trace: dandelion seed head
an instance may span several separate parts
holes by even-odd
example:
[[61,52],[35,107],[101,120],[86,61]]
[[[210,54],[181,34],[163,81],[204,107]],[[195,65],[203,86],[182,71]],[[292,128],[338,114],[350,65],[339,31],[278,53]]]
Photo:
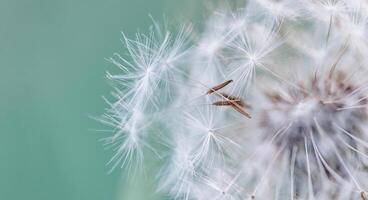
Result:
[[367,31],[367,2],[358,0],[310,0],[306,1],[280,0],[255,0],[235,6],[216,9],[204,20],[203,30],[196,30],[191,26],[180,26],[176,31],[155,21],[148,34],[138,33],[135,38],[129,39],[124,35],[122,40],[126,50],[125,54],[115,54],[108,60],[121,71],[116,74],[106,74],[113,84],[112,100],[107,101],[109,107],[99,121],[109,127],[111,135],[103,140],[115,153],[110,162],[113,168],[124,167],[134,168],[132,164],[144,165],[145,150],[151,151],[163,165],[157,173],[157,191],[168,195],[170,199],[200,200],[209,199],[223,200],[284,199],[312,200],[317,199],[365,199],[368,193],[368,68],[366,56],[368,52]]
[[[282,150],[284,155],[290,156],[288,160],[293,160],[293,170],[299,170],[292,173],[300,173],[297,178],[306,180],[310,179],[316,186],[332,180],[341,179],[338,182],[344,179],[354,179],[352,173],[344,162],[348,160],[355,163],[355,159],[352,160],[351,154],[355,152],[347,152],[339,145],[342,141],[347,140],[345,144],[349,143],[349,147],[357,145],[356,141],[349,140],[349,137],[362,137],[364,122],[367,118],[367,114],[365,110],[355,109],[348,109],[352,104],[357,105],[365,106],[366,102],[360,101],[365,96],[359,92],[350,95],[357,88],[346,80],[343,72],[336,72],[335,76],[317,77],[310,79],[308,88],[305,84],[300,84],[305,90],[290,88],[285,92],[266,93],[269,106],[263,108],[261,121],[261,125],[264,129],[264,138],[268,139],[275,137],[275,145]],[[294,182],[294,189],[300,194],[302,189],[297,187],[300,183]],[[311,154],[307,161],[304,149],[309,149],[306,154]],[[319,193],[321,188],[312,188]],[[345,133],[350,133],[347,139]],[[302,152],[295,153],[295,149]],[[307,162],[310,166],[306,168]],[[283,124],[288,124],[286,128]],[[271,134],[278,133],[277,136]],[[358,158],[358,163],[361,162]]]

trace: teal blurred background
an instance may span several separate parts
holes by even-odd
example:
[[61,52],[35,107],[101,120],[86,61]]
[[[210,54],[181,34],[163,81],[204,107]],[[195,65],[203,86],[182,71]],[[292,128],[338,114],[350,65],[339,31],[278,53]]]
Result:
[[172,21],[179,22],[183,20],[190,21],[201,16],[201,9],[203,5],[196,0],[26,0],[0,0],[0,200],[108,200],[163,199],[158,195],[153,195],[154,185],[151,177],[138,174],[134,179],[134,183],[125,181],[124,171],[118,169],[112,174],[107,174],[109,167],[105,165],[113,153],[105,151],[98,139],[103,138],[105,133],[93,131],[100,125],[87,116],[101,114],[106,105],[101,98],[102,95],[108,95],[111,89],[105,77],[105,71],[114,69],[105,59],[114,53],[122,51],[120,31],[124,31],[129,36],[133,36],[137,29],[145,30],[151,23],[149,13],[160,20],[164,14]]

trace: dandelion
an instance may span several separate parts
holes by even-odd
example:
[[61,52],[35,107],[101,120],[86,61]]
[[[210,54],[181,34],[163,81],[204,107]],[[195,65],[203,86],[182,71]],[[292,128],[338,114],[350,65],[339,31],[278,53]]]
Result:
[[202,200],[206,199],[227,200],[299,199],[310,200],[316,199],[366,200],[368,195],[368,69],[366,56],[368,52],[367,33],[367,2],[356,0],[318,0],[298,1],[255,0],[244,3],[242,8],[221,8],[214,10],[204,23],[203,31],[193,31],[191,26],[181,26],[175,31],[168,31],[168,26],[161,27],[155,22],[148,35],[140,33],[132,40],[123,35],[123,41],[127,51],[126,55],[115,54],[109,61],[121,70],[117,75],[107,74],[114,83],[113,101],[108,101],[109,108],[99,121],[112,128],[113,134],[103,141],[116,152],[110,162],[113,168],[118,166],[127,167],[127,174],[136,164],[143,167],[145,163],[145,150],[152,151],[163,166],[157,173],[157,192],[168,194],[169,199]]

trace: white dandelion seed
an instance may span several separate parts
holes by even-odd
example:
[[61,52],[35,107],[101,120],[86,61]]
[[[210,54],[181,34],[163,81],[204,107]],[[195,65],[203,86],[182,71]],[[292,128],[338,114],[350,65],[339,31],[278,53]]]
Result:
[[245,97],[253,82],[256,74],[257,70],[265,71],[272,74],[278,76],[269,68],[271,64],[268,59],[271,53],[277,49],[283,43],[276,38],[277,25],[273,24],[269,24],[265,23],[267,24],[261,25],[247,26],[248,29],[240,34],[237,39],[232,42],[229,46],[230,52],[226,58],[228,63],[228,73],[227,77],[237,82],[241,82],[243,84],[236,84],[232,92],[237,96]]

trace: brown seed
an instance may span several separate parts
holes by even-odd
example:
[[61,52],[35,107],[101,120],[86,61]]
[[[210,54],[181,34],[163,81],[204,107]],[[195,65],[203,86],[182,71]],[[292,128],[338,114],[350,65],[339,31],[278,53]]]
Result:
[[237,103],[242,107],[250,107],[249,105],[245,104],[243,100],[237,97],[229,95],[225,93],[220,93],[223,97],[231,101],[235,101]]
[[209,89],[206,94],[210,94],[219,90],[223,88],[232,82],[234,80],[228,80],[224,82]]
[[238,104],[239,106],[244,107],[240,104],[242,103],[241,100],[219,100],[221,101],[216,101],[212,103],[212,105],[219,106],[231,106],[232,104],[232,102],[234,102]]
[[244,110],[240,105],[235,102],[231,101],[231,107],[238,112],[243,115],[249,118],[251,118],[251,115]]
[[278,103],[284,100],[283,99],[279,94],[276,94],[266,93],[266,96],[274,103]]
[[236,97],[229,95],[226,93],[220,93],[223,97],[228,99],[231,100],[235,100],[236,98]]
[[217,101],[212,103],[212,105],[219,106],[230,106],[235,110],[241,114],[249,118],[251,118],[250,114],[246,112],[243,108],[244,107],[240,105],[236,102],[238,101],[226,100],[224,101]]
[[368,199],[364,191],[363,190],[360,194],[361,198],[361,200],[368,200]]
[[231,106],[232,105],[230,101],[226,100],[224,101],[217,101],[212,103],[212,105],[219,106]]

